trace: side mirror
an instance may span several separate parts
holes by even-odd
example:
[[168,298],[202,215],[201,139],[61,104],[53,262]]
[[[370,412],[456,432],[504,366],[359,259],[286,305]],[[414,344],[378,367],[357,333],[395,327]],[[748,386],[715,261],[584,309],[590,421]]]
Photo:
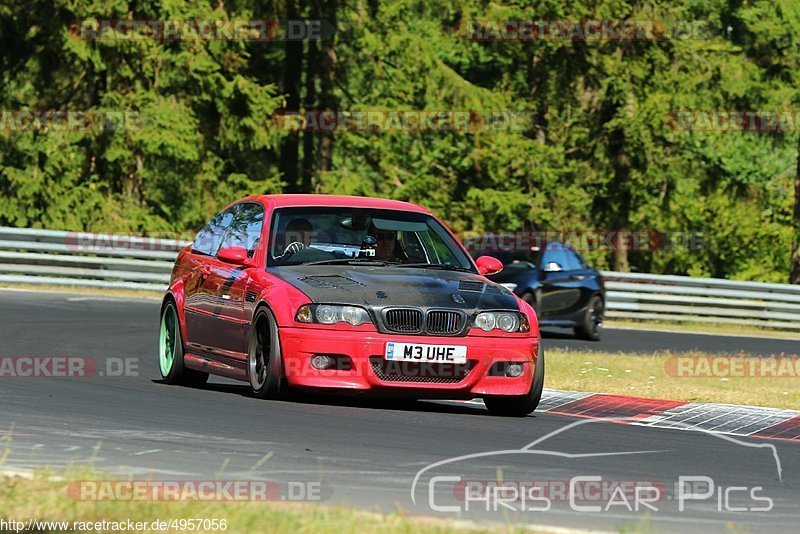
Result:
[[544,270],[544,272],[559,272],[563,271],[563,267],[558,263],[556,262],[549,262],[545,265]]
[[236,246],[222,248],[217,254],[217,258],[224,262],[237,265],[244,265],[248,259],[248,253],[245,248]]
[[493,257],[489,256],[479,256],[475,261],[478,268],[479,273],[486,276],[495,274],[500,272],[503,268],[503,264],[497,259]]

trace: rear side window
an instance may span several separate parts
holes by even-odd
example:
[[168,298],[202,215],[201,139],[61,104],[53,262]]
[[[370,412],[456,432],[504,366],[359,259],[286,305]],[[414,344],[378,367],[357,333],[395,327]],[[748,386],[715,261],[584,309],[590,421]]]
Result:
[[224,237],[234,219],[234,211],[237,206],[233,206],[216,215],[196,236],[192,246],[192,252],[205,255],[215,256]]
[[583,269],[579,256],[571,249],[565,250],[566,261],[565,270],[579,270]]
[[543,256],[543,267],[552,262],[558,263],[564,271],[570,271],[586,269],[587,267],[585,262],[580,256],[571,246],[566,244],[553,242],[548,244]]
[[264,218],[264,208],[259,204],[250,202],[234,205],[234,218],[218,249],[234,246],[245,248],[248,253],[248,257],[252,258],[259,243],[263,226]]
[[550,244],[544,253],[542,265],[546,269],[550,263],[557,263],[561,268],[561,270],[569,270],[567,252],[562,246],[553,246]]

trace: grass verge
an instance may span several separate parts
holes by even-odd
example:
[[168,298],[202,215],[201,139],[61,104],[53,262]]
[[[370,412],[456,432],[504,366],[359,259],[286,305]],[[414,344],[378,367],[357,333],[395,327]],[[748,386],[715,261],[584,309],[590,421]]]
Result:
[[[107,476],[100,476],[96,473],[56,478],[44,471],[30,478],[14,476],[0,476],[0,509],[4,520],[28,521],[32,520],[67,522],[69,526],[65,531],[51,525],[49,532],[76,532],[72,522],[125,522],[129,520],[152,525],[153,521],[204,519],[226,520],[226,529],[178,529],[159,530],[159,532],[207,532],[293,534],[303,532],[326,533],[354,532],[444,534],[455,532],[495,533],[554,532],[545,528],[524,528],[517,526],[484,526],[465,521],[446,520],[400,513],[383,514],[357,510],[341,506],[328,506],[300,503],[258,502],[164,502],[138,501],[86,502],[73,500],[68,493],[69,480],[110,480]],[[40,524],[38,532],[49,531]],[[154,532],[148,528],[139,532]]]
[[[750,360],[755,357],[744,354],[730,357],[726,356],[721,369],[729,369],[734,371],[716,372],[713,367],[697,366],[697,359],[720,358],[720,356],[699,352],[675,352],[665,351],[646,354],[617,353],[561,349],[549,349],[547,353],[546,387],[554,389],[604,393],[695,402],[706,402],[736,404],[792,409],[797,409],[800,404],[800,375],[797,375],[800,359],[784,358],[790,367],[776,363],[776,369],[793,370],[791,375],[784,372],[784,376],[729,376],[737,373],[733,365],[741,365],[746,370]],[[692,359],[691,368],[697,372],[708,371],[717,376],[676,376],[676,358]],[[767,358],[759,358],[761,365]]]

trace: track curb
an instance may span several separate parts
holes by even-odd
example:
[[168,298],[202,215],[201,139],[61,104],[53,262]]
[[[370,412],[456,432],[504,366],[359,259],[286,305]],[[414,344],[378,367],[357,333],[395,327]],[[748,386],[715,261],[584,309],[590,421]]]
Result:
[[[592,419],[628,418],[623,424],[690,431],[698,431],[775,440],[800,442],[800,411],[765,407],[712,403],[701,403],[627,396],[612,394],[545,389],[536,412]],[[477,399],[469,402],[474,404],[483,403]]]

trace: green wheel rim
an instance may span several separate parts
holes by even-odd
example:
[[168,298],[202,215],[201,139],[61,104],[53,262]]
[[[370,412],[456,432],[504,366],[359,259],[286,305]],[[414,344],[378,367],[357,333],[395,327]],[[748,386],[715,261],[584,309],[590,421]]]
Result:
[[159,359],[160,369],[163,377],[166,377],[170,372],[172,368],[175,356],[178,339],[177,319],[172,305],[168,304],[165,308],[162,316],[160,332],[159,355]]

